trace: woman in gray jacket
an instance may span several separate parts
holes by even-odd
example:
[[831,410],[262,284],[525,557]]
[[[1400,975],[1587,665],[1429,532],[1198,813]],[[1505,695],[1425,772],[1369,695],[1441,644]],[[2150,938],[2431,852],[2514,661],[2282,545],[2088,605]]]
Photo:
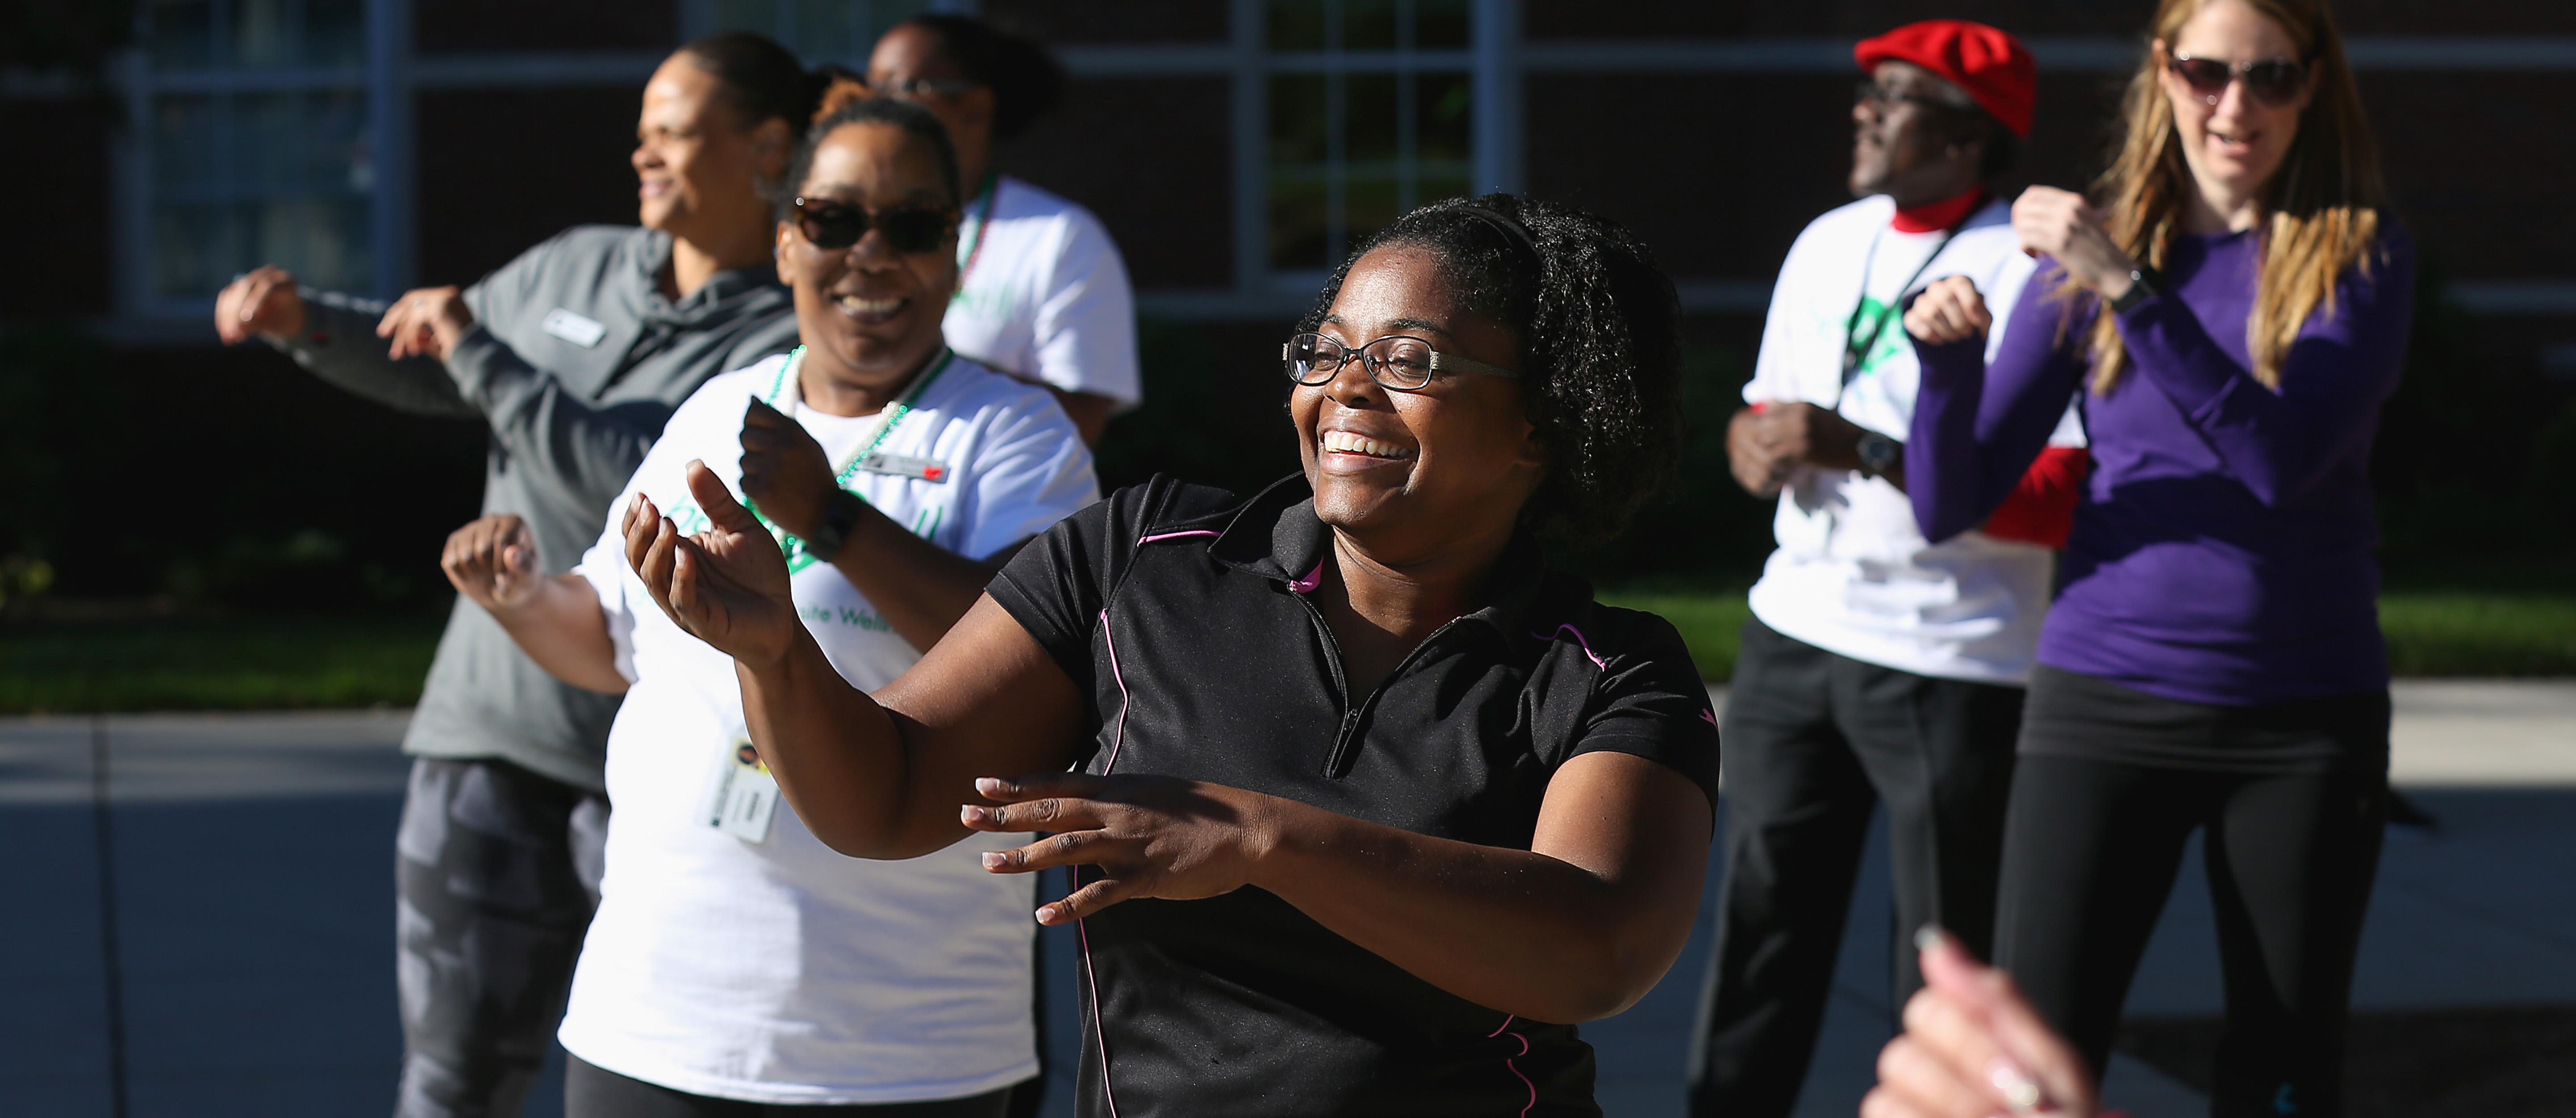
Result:
[[[323,379],[399,410],[487,421],[491,435],[483,512],[518,514],[532,528],[544,570],[561,574],[577,561],[672,411],[710,377],[792,348],[797,338],[791,297],[776,275],[768,197],[825,83],[775,42],[733,32],[695,41],[663,62],[644,90],[633,162],[639,181],[639,226],[577,226],[545,241],[471,286],[414,289],[389,305],[301,288],[284,269],[265,266],[234,281],[217,299],[216,328],[227,343],[262,338]],[[398,841],[399,986],[407,1045],[398,1116],[513,1115],[538,1071],[595,898],[608,805],[601,790],[604,740],[620,699],[561,684],[528,659],[483,610],[460,598],[441,642],[404,745],[415,760]]]

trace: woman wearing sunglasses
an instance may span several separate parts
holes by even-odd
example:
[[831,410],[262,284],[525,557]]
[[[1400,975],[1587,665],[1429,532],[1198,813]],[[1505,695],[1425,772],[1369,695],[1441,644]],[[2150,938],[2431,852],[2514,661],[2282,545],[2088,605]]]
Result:
[[[670,622],[629,567],[617,518],[572,574],[547,580],[529,566],[528,535],[514,517],[486,517],[451,538],[445,566],[462,593],[487,608],[536,660],[571,683],[627,695],[610,734],[605,783],[618,808],[608,828],[601,906],[586,939],[560,1038],[571,1055],[566,1111],[575,1118],[703,1118],[773,1113],[998,1116],[1011,1086],[1035,1074],[1029,995],[1032,881],[984,874],[977,855],[1013,845],[991,837],[902,862],[854,862],[825,847],[787,807],[751,745],[731,660]],[[844,686],[883,687],[939,641],[1018,545],[1097,497],[1088,450],[1049,393],[958,358],[941,341],[941,319],[955,282],[958,175],[941,126],[918,106],[859,99],[825,114],[789,166],[775,239],[779,271],[793,291],[800,347],[714,379],[678,410],[617,506],[645,498],[688,525],[741,513],[770,545],[787,616]],[[718,507],[699,512],[688,484],[694,471]]]
[[1089,441],[1096,443],[1113,414],[1141,400],[1133,295],[1123,260],[1101,221],[1081,205],[994,169],[994,144],[1022,134],[1057,103],[1066,79],[1062,67],[1041,45],[970,16],[932,13],[904,21],[879,39],[868,63],[868,83],[878,94],[913,101],[935,113],[950,132],[970,196],[959,236],[960,290],[947,311],[946,335],[956,350],[994,369],[1050,387]]
[[2336,1114],[2346,997],[2385,812],[2389,709],[2366,465],[2380,407],[2393,390],[2408,336],[2414,269],[2411,242],[2382,206],[2375,151],[2332,18],[2319,0],[2164,0],[2149,55],[2128,90],[2125,145],[2101,185],[2102,210],[2069,192],[2034,187],[2015,207],[2024,247],[2045,256],[1989,366],[1977,339],[1990,324],[1976,291],[1962,282],[1936,283],[1907,313],[1925,370],[1907,457],[1910,496],[1927,537],[1953,536],[1991,511],[2041,447],[2068,393],[2079,386],[2095,464],[2075,520],[2026,707],[2009,805],[1996,955],[2100,1072],[2130,980],[2194,829],[2204,829],[2229,1006],[2213,1098],[2218,1113]]
[[638,501],[625,542],[644,583],[683,625],[734,657],[754,740],[807,824],[836,850],[869,859],[929,857],[998,833],[1054,832],[1052,838],[980,856],[997,877],[1070,866],[1078,885],[1035,911],[1040,923],[1078,925],[1085,1015],[1079,1108],[1084,1115],[1594,1115],[1591,1054],[1572,1024],[1620,1011],[1654,985],[1683,946],[1695,913],[1713,818],[1717,742],[1703,687],[1674,629],[1657,617],[1598,605],[1583,582],[1545,569],[1535,532],[1613,533],[1676,461],[1679,357],[1674,291],[1631,236],[1583,213],[1499,195],[1425,206],[1370,238],[1334,278],[1282,355],[1304,469],[1248,500],[1159,478],[1076,514],[1020,553],[924,661],[872,695],[845,682],[796,618],[783,553],[709,472],[694,473],[690,498],[713,523],[703,531]]

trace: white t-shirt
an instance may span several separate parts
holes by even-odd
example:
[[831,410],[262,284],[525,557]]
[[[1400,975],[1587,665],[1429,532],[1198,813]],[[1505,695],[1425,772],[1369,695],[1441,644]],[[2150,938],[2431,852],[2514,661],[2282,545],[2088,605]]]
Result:
[[[1920,534],[1909,498],[1896,485],[1852,471],[1800,467],[1781,492],[1774,524],[1778,545],[1749,596],[1754,616],[1784,635],[1845,656],[1923,675],[2004,684],[2026,683],[2051,589],[2053,554],[2037,545],[1968,532],[1935,547]],[[1903,441],[1909,437],[1920,368],[1897,309],[1904,295],[1950,274],[1971,277],[1994,315],[1990,356],[2035,265],[2019,248],[2004,200],[1989,201],[1944,246],[1942,232],[1902,233],[1891,226],[1895,203],[1881,194],[1845,205],[1816,218],[1793,243],[1774,288],[1753,379],[1743,391],[1746,401],[1797,400],[1832,409],[1857,425]],[[1882,314],[1887,321],[1846,389],[1841,374],[1848,337],[1865,337]],[[2051,444],[2084,446],[2072,403]],[[1858,331],[1849,331],[1856,303],[1862,312]]]
[[[679,629],[653,602],[625,559],[619,521],[634,492],[646,492],[685,532],[703,530],[706,519],[685,489],[683,465],[701,458],[739,495],[739,433],[748,397],[771,397],[815,436],[835,465],[849,462],[883,417],[838,418],[802,408],[782,355],[712,379],[679,408],[613,508],[604,534],[575,570],[596,588],[629,689],[610,732],[605,773],[612,813],[601,901],[580,957],[560,1037],[567,1050],[604,1069],[695,1095],[778,1104],[844,1104],[953,1099],[995,1090],[1036,1074],[1030,1004],[1033,877],[983,872],[978,854],[1015,845],[1016,836],[976,836],[932,855],[895,862],[850,859],[823,846],[780,799],[763,841],[750,841],[708,823],[708,795],[745,731],[732,660]],[[881,511],[947,550],[981,559],[1098,499],[1090,455],[1049,393],[956,358],[932,381],[877,448],[905,473],[859,471],[846,485]],[[920,657],[835,566],[806,558],[790,577],[804,623],[844,678],[866,690],[887,684]]]
[[993,192],[968,204],[958,238],[963,281],[944,318],[945,339],[959,353],[1000,372],[1067,391],[1102,395],[1130,408],[1142,398],[1133,292],[1119,251],[1098,219],[1083,207],[1023,181],[1005,176],[996,179]]

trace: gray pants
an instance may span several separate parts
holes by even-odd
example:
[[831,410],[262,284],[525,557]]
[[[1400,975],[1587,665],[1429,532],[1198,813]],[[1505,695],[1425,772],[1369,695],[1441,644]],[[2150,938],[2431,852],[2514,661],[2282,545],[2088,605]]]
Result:
[[414,763],[397,841],[397,975],[406,1051],[395,1118],[516,1118],[546,1056],[586,928],[597,903],[609,806],[604,795],[554,781],[498,759],[417,758]]

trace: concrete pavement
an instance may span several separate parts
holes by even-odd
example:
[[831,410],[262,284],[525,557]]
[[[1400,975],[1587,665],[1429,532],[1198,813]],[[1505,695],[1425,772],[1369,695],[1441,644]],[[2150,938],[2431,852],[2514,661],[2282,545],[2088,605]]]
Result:
[[[0,851],[0,1042],[0,1114],[66,1118],[112,1115],[93,759],[102,730],[111,762],[112,842],[129,1113],[139,1118],[292,1118],[377,1113],[389,1108],[400,1049],[391,978],[391,841],[406,765],[394,750],[406,720],[401,712],[0,719]],[[2355,988],[2357,1009],[2576,1002],[2576,683],[2408,682],[2398,685],[2395,772],[2400,784],[2444,821],[2436,833],[2396,832],[2385,856]],[[1888,1031],[1885,878],[1875,843],[1854,906],[1834,999],[1800,1115],[1851,1115]],[[1706,953],[1713,881],[1691,946],[1664,984],[1628,1013],[1585,1027],[1600,1053],[1602,1104],[1618,1118],[1678,1116],[1683,1055]],[[2220,1007],[2207,890],[2193,858],[2157,932],[2131,1001],[2138,1014],[2209,1014]],[[2139,1118],[2203,1114],[2205,1103],[2151,1068],[2122,1059],[2105,1092]],[[559,1088],[540,1086],[529,1114],[559,1114]],[[1053,1035],[1070,1047],[1072,1006],[1059,998]],[[1069,975],[1070,952],[1053,937],[1054,975]],[[1049,1113],[1070,1114],[1068,1090],[1055,1083]]]

